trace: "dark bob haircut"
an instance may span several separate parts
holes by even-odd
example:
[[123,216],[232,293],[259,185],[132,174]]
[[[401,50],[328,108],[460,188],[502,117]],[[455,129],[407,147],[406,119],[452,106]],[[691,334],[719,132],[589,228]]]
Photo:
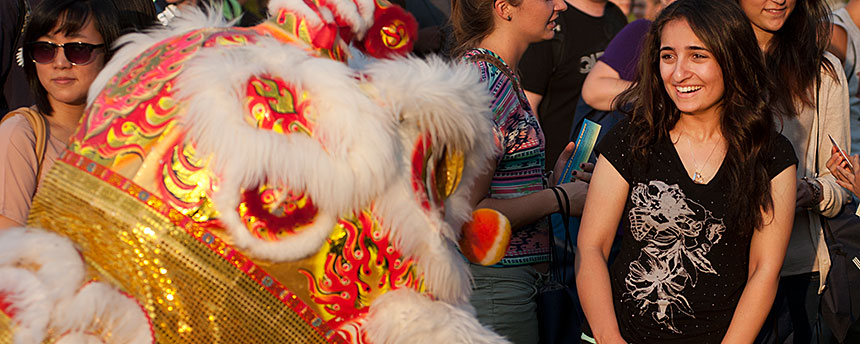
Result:
[[[37,41],[40,37],[53,33],[61,33],[67,35],[75,34],[85,27],[89,20],[93,20],[94,26],[102,37],[105,45],[105,64],[110,59],[114,51],[113,44],[120,35],[132,31],[143,28],[155,21],[155,9],[151,1],[147,0],[42,0],[32,11],[23,35],[23,42],[27,43]],[[24,58],[24,69],[29,85],[37,106],[44,115],[51,116],[53,110],[48,100],[47,92],[39,80],[34,62],[28,58]],[[123,6],[118,6],[114,1],[124,2]]]

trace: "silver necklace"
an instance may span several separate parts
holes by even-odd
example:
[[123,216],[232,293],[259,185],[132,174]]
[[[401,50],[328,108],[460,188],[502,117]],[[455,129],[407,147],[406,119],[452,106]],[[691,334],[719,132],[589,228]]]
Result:
[[[690,152],[691,159],[693,160],[694,167],[693,182],[697,184],[705,184],[705,182],[699,165],[695,158],[695,154],[693,154],[692,142],[689,135],[684,131],[681,132],[687,137],[688,145]],[[713,146],[704,163],[706,165],[710,159],[716,147],[718,142],[715,142]],[[704,168],[705,166],[700,166]]]

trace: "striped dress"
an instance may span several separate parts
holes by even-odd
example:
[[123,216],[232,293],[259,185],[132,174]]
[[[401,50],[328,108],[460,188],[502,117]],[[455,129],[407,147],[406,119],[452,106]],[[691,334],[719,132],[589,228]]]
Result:
[[[539,124],[520,86],[515,88],[513,83],[520,84],[517,76],[512,81],[498,66],[482,61],[472,61],[480,71],[482,80],[486,82],[488,90],[493,99],[491,106],[494,116],[495,127],[500,133],[503,152],[498,158],[497,163],[488,194],[490,198],[507,199],[519,197],[544,189],[543,180],[543,169],[545,162],[545,139]],[[549,227],[546,219],[542,219],[513,231],[509,247],[503,259],[497,266],[513,266],[531,264],[549,261]],[[486,54],[497,58],[510,75],[515,75],[499,56],[490,50],[478,48],[468,51],[462,58],[467,61],[477,54]]]

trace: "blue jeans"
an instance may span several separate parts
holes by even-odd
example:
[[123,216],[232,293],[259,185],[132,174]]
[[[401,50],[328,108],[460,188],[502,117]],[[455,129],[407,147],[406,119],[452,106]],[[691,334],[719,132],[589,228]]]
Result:
[[545,274],[540,273],[531,266],[522,266],[498,268],[469,264],[474,283],[470,302],[476,309],[478,321],[516,344],[533,344],[538,342],[537,298],[540,287],[546,278]]

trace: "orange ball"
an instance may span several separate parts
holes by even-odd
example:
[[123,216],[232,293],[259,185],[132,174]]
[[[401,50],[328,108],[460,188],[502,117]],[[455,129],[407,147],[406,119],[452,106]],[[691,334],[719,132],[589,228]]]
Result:
[[471,221],[463,225],[461,237],[459,241],[460,250],[465,257],[471,262],[485,266],[493,265],[499,262],[504,256],[506,252],[510,241],[511,233],[511,225],[508,219],[501,213],[495,210],[486,208],[481,208],[473,211]]

